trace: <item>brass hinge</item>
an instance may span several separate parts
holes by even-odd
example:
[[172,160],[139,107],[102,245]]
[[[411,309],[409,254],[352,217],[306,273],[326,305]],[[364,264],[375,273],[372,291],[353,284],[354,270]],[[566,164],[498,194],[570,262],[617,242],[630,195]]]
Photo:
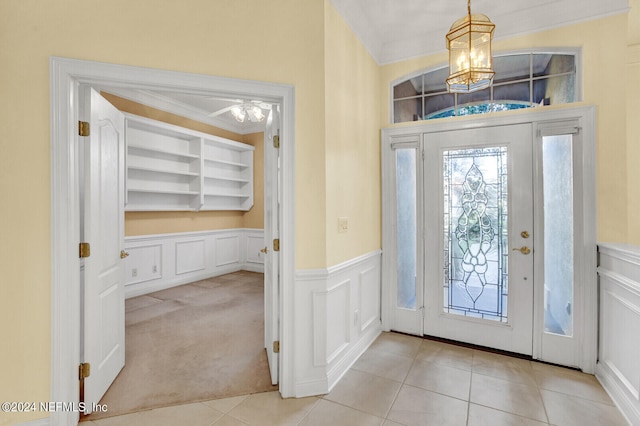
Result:
[[82,258],[90,257],[90,243],[85,242],[81,242],[80,244],[79,242],[79,257]]
[[280,240],[278,239],[274,239],[273,242],[273,250],[276,251],[280,251]]
[[81,380],[90,376],[90,363],[81,363],[79,366],[79,380]]
[[274,148],[279,148],[280,146],[280,139],[279,135],[274,135],[273,138],[273,144]]
[[280,342],[278,341],[274,341],[273,344],[273,352],[275,353],[279,353],[280,351]]
[[78,131],[80,136],[84,136],[85,137],[90,135],[90,124],[89,122],[79,121]]

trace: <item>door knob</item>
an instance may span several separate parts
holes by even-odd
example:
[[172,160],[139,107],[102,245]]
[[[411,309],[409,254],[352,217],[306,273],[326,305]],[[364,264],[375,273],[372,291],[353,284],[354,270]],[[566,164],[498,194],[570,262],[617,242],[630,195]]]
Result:
[[265,247],[259,251],[265,254],[269,251],[268,250],[267,247]]
[[129,256],[129,253],[123,250],[121,250],[120,254],[120,258],[123,259],[124,259]]
[[511,249],[514,251],[518,251],[525,255],[528,255],[531,251],[531,249],[530,248],[526,246],[522,246],[521,248],[515,248]]

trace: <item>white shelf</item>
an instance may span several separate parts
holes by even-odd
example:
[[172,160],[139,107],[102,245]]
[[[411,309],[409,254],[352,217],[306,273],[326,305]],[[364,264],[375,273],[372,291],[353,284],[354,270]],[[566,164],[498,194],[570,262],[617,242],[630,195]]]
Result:
[[125,113],[126,119],[127,166],[125,211],[156,211],[249,210],[253,204],[253,146],[150,119]]

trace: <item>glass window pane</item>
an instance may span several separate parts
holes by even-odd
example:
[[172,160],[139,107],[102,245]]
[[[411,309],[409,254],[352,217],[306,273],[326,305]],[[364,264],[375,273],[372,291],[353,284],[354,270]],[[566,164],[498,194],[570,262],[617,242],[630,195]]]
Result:
[[494,57],[494,69],[495,73],[494,80],[494,84],[505,82],[524,79],[528,79],[530,76],[530,54],[522,54],[520,55],[514,55]]
[[533,57],[533,75],[534,77],[558,74],[564,73],[575,72],[575,57],[572,55],[550,54],[535,54]]
[[455,98],[453,94],[442,94],[440,95],[429,96],[425,98],[425,119],[429,119],[431,114],[447,109],[454,107],[454,102]]
[[527,81],[525,82],[515,83],[504,85],[494,86],[494,101],[521,101],[525,102],[529,105],[530,95],[530,89],[529,82]]
[[570,74],[561,76],[553,77],[533,81],[533,102],[537,104],[552,105],[570,103],[575,101],[575,74]]
[[572,135],[567,135],[544,137],[542,142],[543,160],[544,233],[544,299],[545,313],[544,326],[545,332],[571,336],[573,331],[573,320],[572,311],[574,278],[573,273],[574,258],[573,245],[573,184],[572,149]]
[[401,308],[416,309],[416,246],[417,231],[416,164],[417,151],[414,147],[410,149],[396,149],[396,175],[397,219],[397,306]]
[[507,147],[488,147],[487,148],[445,151],[443,155],[444,213],[444,312],[505,322],[507,321],[507,258],[508,252],[507,199]]
[[402,98],[412,97],[422,94],[418,88],[421,84],[420,82],[422,77],[421,76],[416,79],[411,79],[398,84],[394,88],[394,100]]
[[447,92],[446,80],[449,75],[449,68],[447,67],[436,70],[430,72],[425,75],[425,82],[424,93],[429,94],[443,92]]
[[422,114],[422,98],[413,98],[394,102],[394,123],[408,122],[421,120]]

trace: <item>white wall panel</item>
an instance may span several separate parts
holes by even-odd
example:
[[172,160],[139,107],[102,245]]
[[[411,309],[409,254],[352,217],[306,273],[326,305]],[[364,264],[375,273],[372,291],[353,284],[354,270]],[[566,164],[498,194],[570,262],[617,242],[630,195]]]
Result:
[[248,261],[249,255],[248,251],[252,244],[248,243],[249,235],[253,241],[263,240],[263,231],[256,229],[230,229],[224,230],[129,237],[125,238],[125,250],[130,254],[125,260],[126,283],[125,288],[125,297],[132,297],[215,276],[242,270],[249,270],[255,272],[264,272],[264,263],[262,257],[253,258],[251,262]]
[[176,275],[190,273],[204,270],[206,268],[205,259],[206,254],[205,249],[205,239],[198,239],[200,240],[175,242],[175,263],[176,261],[175,267]]
[[215,265],[219,267],[235,263],[240,263],[240,238],[236,235],[226,235],[224,236],[219,236],[215,238],[215,255],[216,261]]
[[631,424],[640,426],[640,353],[640,248],[626,245],[608,244],[601,244],[599,248],[600,260],[598,269],[600,289],[600,309],[599,328],[600,332],[599,351],[599,360],[596,370],[597,377]]
[[296,356],[295,375],[295,397],[301,397],[328,393],[332,388],[381,332],[380,311],[380,296],[381,280],[380,275],[381,253],[377,251],[359,257],[327,269],[309,270],[299,270],[296,274],[296,282],[293,343]]

